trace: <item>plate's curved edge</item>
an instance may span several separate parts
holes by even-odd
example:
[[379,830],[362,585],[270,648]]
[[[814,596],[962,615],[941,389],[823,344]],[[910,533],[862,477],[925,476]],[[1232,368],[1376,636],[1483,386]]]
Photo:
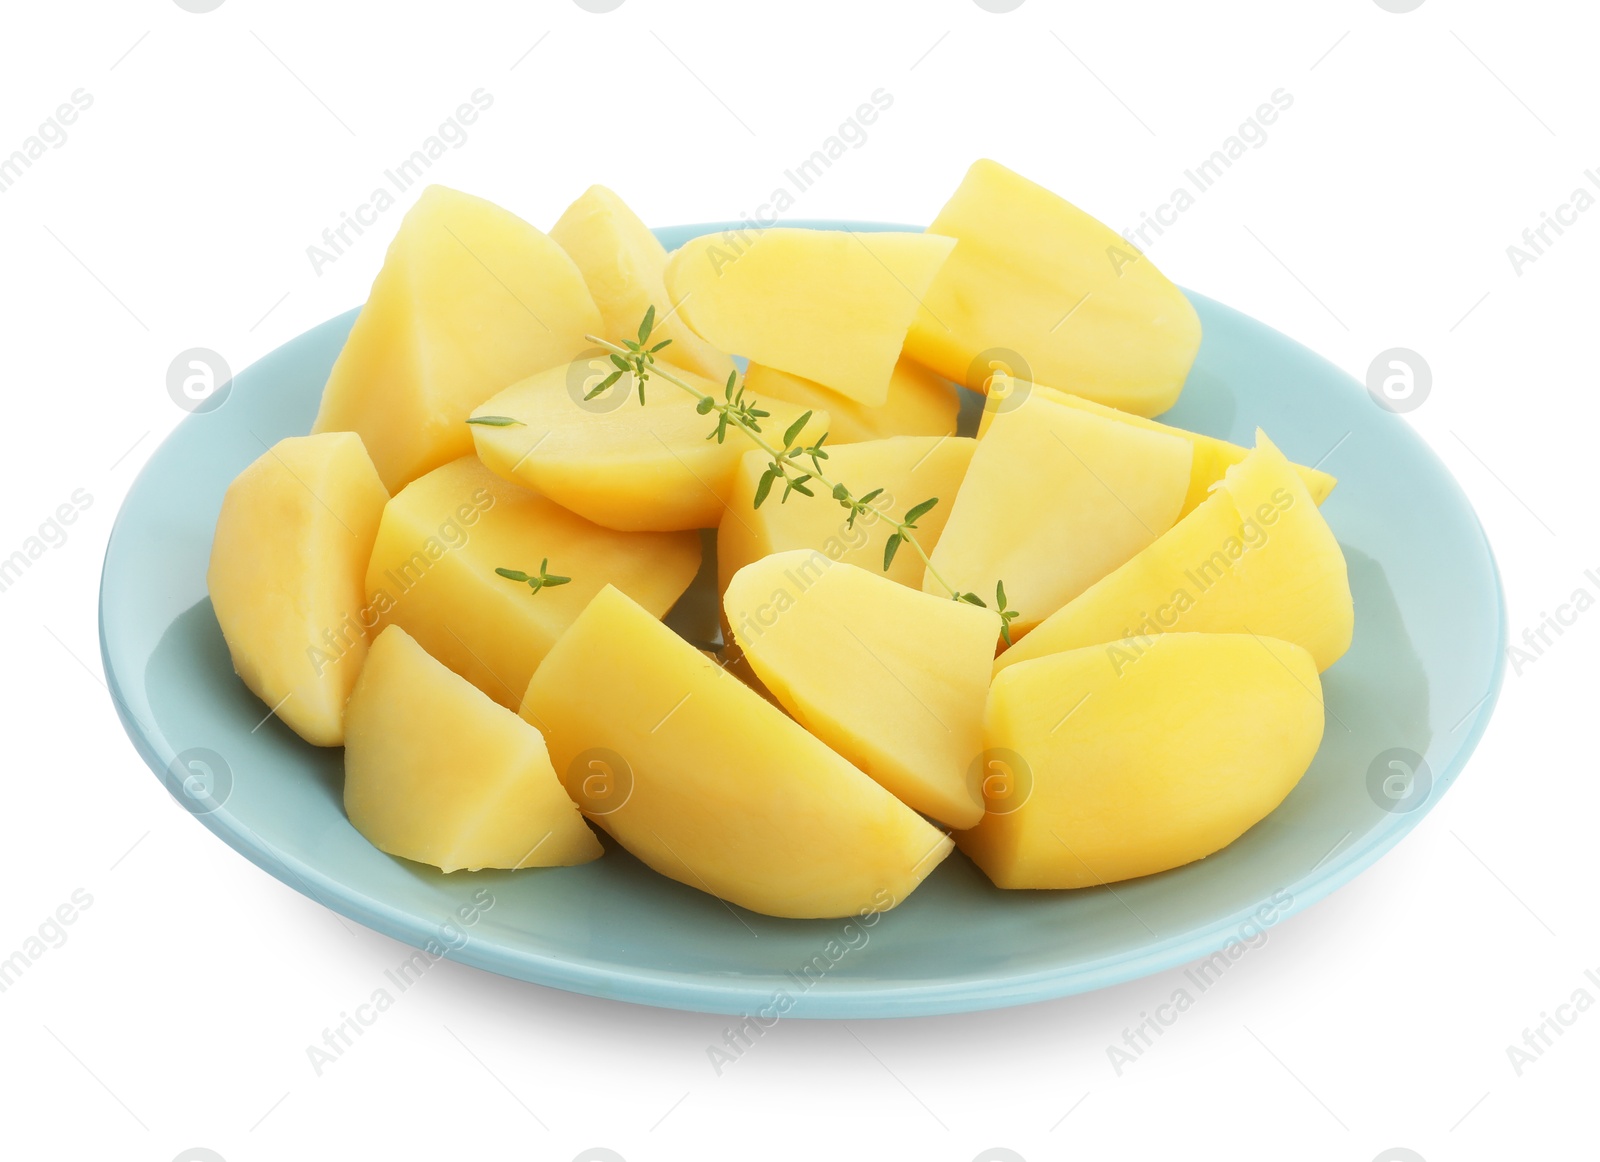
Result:
[[[1139,956],[1062,971],[1044,971],[1000,982],[969,981],[858,989],[821,987],[796,999],[786,1016],[815,1019],[861,1019],[942,1015],[1002,1008],[1076,995],[1150,976],[1222,950],[1253,911],[1241,910],[1204,928],[1156,945]],[[470,939],[459,947],[442,949],[443,958],[527,982],[609,1000],[723,1015],[741,1015],[772,1000],[770,986],[651,972],[628,973],[579,961],[508,952]],[[1434,462],[1472,521],[1488,565],[1497,605],[1496,655],[1485,698],[1471,714],[1471,727],[1434,782],[1436,793],[1420,807],[1343,853],[1332,865],[1318,864],[1284,889],[1293,897],[1274,925],[1297,916],[1353,879],[1401,841],[1428,814],[1464,768],[1485,732],[1503,686],[1508,620],[1504,586],[1491,543],[1469,499],[1427,443],[1407,426],[1410,439]],[[357,896],[308,865],[285,856],[222,809],[207,814],[189,812],[230,847],[282,883],[349,919],[422,951],[438,945],[427,923],[366,896]],[[112,663],[107,632],[106,588],[108,568],[124,517],[125,501],[110,529],[96,598],[101,658],[111,702],[138,755],[164,785],[173,756],[161,757],[167,743],[136,717]],[[729,228],[723,223],[663,228],[657,234],[693,236]],[[1184,292],[1281,336],[1261,321],[1185,288]],[[1282,336],[1347,378],[1348,374],[1318,354]],[[150,465],[147,461],[128,491],[132,496]]]

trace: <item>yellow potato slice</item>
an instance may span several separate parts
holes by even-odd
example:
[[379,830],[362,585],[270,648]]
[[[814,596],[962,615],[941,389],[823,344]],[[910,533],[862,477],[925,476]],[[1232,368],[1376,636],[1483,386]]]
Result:
[[980,391],[993,363],[1006,363],[1014,376],[1033,379],[1145,417],[1159,414],[1175,404],[1201,341],[1200,321],[1188,299],[1149,260],[1108,227],[1056,195],[992,161],[980,160],[969,169],[962,183],[928,229],[931,233],[958,239],[956,250],[928,287],[906,340],[906,354],[948,378]]
[[453,872],[460,869],[546,867],[584,863],[603,854],[603,848],[556,777],[539,731],[438,662],[397,625],[378,634],[350,700],[345,758],[345,806],[353,826],[381,851]]
[[[696,399],[677,386],[654,377],[647,381],[643,405],[632,375],[624,375],[601,396],[587,401],[586,383],[601,381],[611,365],[601,362],[595,375],[575,377],[559,367],[529,378],[486,401],[473,415],[518,421],[508,425],[471,424],[480,460],[501,476],[518,481],[602,526],[629,531],[667,531],[715,527],[728,505],[739,460],[753,447],[746,433],[731,426],[722,441],[707,438],[717,428],[717,416],[697,412]],[[776,448],[782,445],[784,434],[807,410],[794,404],[762,401],[769,416],[758,420],[763,437]],[[667,369],[702,392],[724,400],[725,388],[674,366]],[[796,437],[804,444],[827,431],[828,414],[814,413]]]
[[1347,651],[1353,634],[1354,614],[1346,564],[1341,548],[1296,470],[1258,429],[1256,448],[1230,469],[1212,495],[1153,544],[1060,609],[995,661],[997,670],[1043,655],[1124,638],[1174,632],[1251,633],[1296,643],[1310,652],[1320,673]]
[[614,588],[601,591],[548,655],[529,685],[522,715],[544,732],[558,773],[581,809],[639,859],[666,876],[759,913],[792,918],[839,917],[886,910],[902,901],[951,850],[951,841],[853,766]]
[[388,496],[358,435],[339,432],[281,440],[240,473],[227,489],[217,523],[207,575],[207,587],[236,671],[249,688],[301,737],[317,746],[341,745],[345,705],[362,666],[375,617],[366,607],[362,581]]
[[1176,634],[1072,650],[1013,666],[994,679],[984,721],[986,814],[978,826],[957,836],[958,845],[1001,888],[1077,888],[1147,875],[1198,860],[1228,845],[1277,807],[1299,781],[1318,749],[1325,722],[1321,687],[1311,655],[1296,645],[1250,634]]
[[600,315],[576,265],[554,241],[511,213],[484,200],[440,186],[430,186],[407,213],[326,385],[313,432],[352,431],[360,433],[386,486],[392,493],[422,474],[473,450],[465,418],[483,400],[535,371],[569,362],[590,345],[582,336],[600,328]]
[[959,591],[972,592],[992,604],[1001,581],[1009,604],[1020,612],[1012,634],[1023,633],[1154,541],[1177,521],[1191,477],[1192,445],[1176,435],[1143,430],[1039,397],[1028,398],[1020,408],[998,415],[976,449],[922,583],[925,591],[946,594],[934,572]]
[[[398,624],[439,660],[504,706],[517,707],[534,668],[595,594],[614,583],[658,617],[668,612],[696,574],[701,560],[700,540],[694,533],[625,533],[602,528],[542,497],[497,476],[469,455],[427,474],[397,494],[385,509],[366,577],[367,592],[380,625]],[[545,559],[551,574],[571,577],[568,584],[538,590],[496,574],[497,567],[535,575]]]
[[817,550],[795,550],[766,557],[736,572],[724,598],[727,621],[743,654],[764,684],[797,721],[911,807],[950,827],[969,828],[982,819],[983,805],[974,776],[982,747],[982,715],[1000,622],[993,611],[920,592],[853,565],[834,564]]
[[688,325],[715,347],[816,382],[868,406],[881,406],[887,399],[889,379],[922,296],[955,243],[938,235],[769,228],[759,233],[732,232],[693,239],[672,255],[666,272],[667,290]]

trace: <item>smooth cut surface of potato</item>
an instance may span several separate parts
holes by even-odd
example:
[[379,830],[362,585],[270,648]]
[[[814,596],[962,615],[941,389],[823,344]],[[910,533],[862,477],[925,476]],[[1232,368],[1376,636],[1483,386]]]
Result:
[[[520,422],[510,426],[471,425],[480,460],[502,476],[520,482],[604,527],[632,531],[667,531],[715,527],[730,503],[739,462],[754,446],[745,432],[731,426],[722,441],[707,438],[717,427],[717,415],[699,413],[696,398],[658,377],[648,378],[643,405],[634,378],[626,373],[602,395],[588,401],[565,368],[554,368],[516,384],[485,402],[474,415],[513,418]],[[777,448],[791,424],[808,410],[795,404],[762,401],[769,416],[758,420],[763,438]],[[725,399],[723,386],[671,366],[668,370],[718,401]],[[796,438],[808,444],[827,431],[828,413],[815,412]],[[613,367],[602,361],[596,383]]]
[[[614,583],[655,616],[665,615],[692,580],[701,562],[700,540],[694,533],[624,533],[600,527],[547,499],[495,475],[469,455],[427,474],[397,494],[385,509],[366,577],[367,594],[381,625],[398,624],[436,658],[506,707],[517,708],[535,666],[597,592]],[[571,577],[570,583],[533,592],[529,586],[497,575],[497,567],[535,574],[547,558],[551,574]]]
[[954,241],[930,234],[768,228],[760,232],[744,231],[694,238],[671,256],[666,275],[668,291],[688,325],[717,348],[813,381],[871,407],[885,404],[891,374],[922,296],[954,246]]
[[1320,673],[1347,651],[1353,634],[1354,613],[1346,563],[1339,544],[1293,466],[1259,429],[1256,448],[1230,469],[1211,496],[1152,545],[1059,610],[996,660],[996,671],[1043,655],[1130,637],[1173,632],[1250,633],[1292,642],[1309,651]]
[[396,625],[378,634],[350,700],[345,758],[345,803],[348,816],[358,831],[383,852],[437,867],[444,871],[561,866],[584,863],[604,853],[600,843],[557,778],[539,731],[440,663]]
[[576,263],[602,316],[601,336],[615,343],[634,338],[649,307],[655,306],[657,323],[652,334],[652,342],[671,339],[671,346],[665,353],[677,365],[721,383],[734,368],[733,360],[691,331],[669,304],[664,279],[668,253],[650,230],[616,193],[596,184],[573,202],[550,230],[550,235]]
[[982,717],[999,625],[994,611],[923,593],[856,566],[832,563],[817,550],[797,550],[768,556],[736,572],[724,597],[726,616],[739,647],[763,683],[800,724],[914,809],[952,828],[970,828],[982,818],[983,806],[973,774],[982,748]]
[[[1185,498],[1181,515],[1186,515],[1206,499],[1214,485],[1222,480],[1228,469],[1245,458],[1250,448],[1122,411],[1040,384],[1011,381],[1002,388],[990,385],[977,433],[981,439],[998,413],[1016,406],[1006,400],[1038,394],[1054,402],[1146,429],[1178,436],[1188,441],[1194,448],[1188,494]],[[1337,484],[1337,478],[1316,468],[1295,464],[1295,470],[1301,477],[1314,502],[1320,506]]]
[[1325,723],[1320,681],[1310,654],[1296,645],[1254,635],[1181,633],[1077,649],[1013,666],[997,676],[989,693],[985,722],[987,812],[979,826],[956,836],[960,848],[1001,888],[1078,888],[1151,874],[1198,860],[1228,845],[1277,807],[1299,781],[1318,749]]
[[576,265],[554,241],[513,214],[489,202],[440,186],[429,186],[406,215],[326,385],[313,432],[354,431],[361,435],[387,488],[393,492],[432,469],[472,451],[471,433],[463,421],[482,400],[540,369],[569,362],[589,345],[582,336],[601,327],[600,314]]
[[900,359],[891,372],[884,404],[872,408],[807,379],[758,364],[749,365],[743,382],[751,395],[760,399],[776,399],[829,413],[829,443],[834,445],[906,435],[955,436],[960,408],[959,388],[910,360]]
[[281,440],[240,473],[227,489],[218,519],[207,574],[207,588],[237,674],[299,736],[318,746],[335,746],[342,742],[345,705],[362,666],[375,618],[366,608],[363,579],[388,495],[358,435],[340,432]]
[[975,451],[921,586],[928,592],[945,593],[933,570],[960,592],[972,592],[991,604],[1002,580],[1009,605],[1020,612],[1012,634],[1024,633],[1165,533],[1178,518],[1189,484],[1193,446],[1176,435],[1140,429],[1040,398],[1028,397],[1018,408],[997,415]]
[[[852,526],[847,523],[848,512],[821,490],[816,497],[793,495],[784,503],[778,499],[781,486],[756,510],[752,502],[767,461],[760,453],[748,453],[742,460],[717,537],[718,588],[724,591],[737,570],[771,553],[795,549],[816,549],[829,558],[881,573],[885,543],[893,531],[888,518],[858,517]],[[833,448],[825,466],[830,478],[848,485],[858,497],[880,487],[884,493],[871,502],[876,510],[896,520],[916,504],[936,497],[940,503],[918,521],[918,540],[930,553],[938,541],[977,443],[968,437],[894,437]],[[913,550],[902,546],[885,575],[902,584],[920,588],[924,563]]]
[[1042,382],[1113,407],[1145,416],[1158,415],[1175,404],[1199,347],[1202,329],[1196,312],[1180,290],[1120,235],[1067,201],[991,160],[978,160],[928,229],[959,242],[928,288],[906,340],[906,354],[948,378],[979,391],[995,363],[1007,364],[1012,375]]
[[545,733],[556,768],[582,810],[638,858],[665,876],[757,912],[791,918],[828,918],[884,910],[901,902],[951,850],[950,840],[857,769],[614,588],[601,591],[544,660],[529,685],[522,715]]

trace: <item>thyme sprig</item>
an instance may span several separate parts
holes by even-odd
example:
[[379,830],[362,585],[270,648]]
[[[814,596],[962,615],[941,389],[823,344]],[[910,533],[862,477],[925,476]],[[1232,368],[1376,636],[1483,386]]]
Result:
[[[703,392],[661,365],[655,356],[671,343],[670,339],[648,346],[655,322],[654,305],[646,310],[635,338],[618,345],[590,334],[584,338],[606,350],[615,370],[590,392],[587,399],[601,394],[626,374],[632,375],[643,405],[646,383],[657,377],[694,397],[700,415],[717,414],[716,426],[707,438],[723,442],[729,429],[738,429],[769,458],[752,500],[758,509],[780,480],[784,486],[778,502],[786,502],[795,493],[814,498],[813,483],[822,486],[847,513],[847,527],[853,528],[855,519],[871,513],[874,518],[888,516],[872,504],[885,491],[879,487],[861,495],[829,477],[822,463],[828,459],[825,432],[809,445],[798,442],[814,413],[807,411],[785,429],[780,448],[766,438],[760,421],[771,417],[753,397],[747,397],[735,371],[730,373],[721,399]],[[937,496],[914,505],[898,520],[891,519],[892,532],[886,544],[883,568],[888,571],[899,548],[907,544],[920,557],[929,575],[952,599],[987,608],[981,597],[955,589],[939,572],[915,533],[917,522],[938,504]],[[1002,637],[1010,644],[1009,628],[1018,611],[1008,609],[1001,586],[996,587]]]
[[546,557],[541,563],[538,573],[532,575],[523,571],[500,567],[495,568],[495,574],[514,582],[526,583],[534,595],[543,589],[567,584],[571,581],[570,577],[551,574],[548,570],[549,561]]

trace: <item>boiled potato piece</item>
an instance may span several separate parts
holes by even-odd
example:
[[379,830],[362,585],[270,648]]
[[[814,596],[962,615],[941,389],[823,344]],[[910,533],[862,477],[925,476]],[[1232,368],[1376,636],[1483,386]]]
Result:
[[374,617],[366,608],[362,581],[388,495],[358,435],[342,432],[281,440],[240,473],[226,490],[216,528],[207,575],[207,588],[237,674],[299,736],[318,746],[341,745],[345,705],[362,666]]
[[[699,539],[694,533],[623,533],[599,527],[546,498],[498,477],[469,455],[431,472],[405,488],[386,507],[366,575],[367,590],[382,625],[399,624],[431,654],[501,704],[517,708],[534,667],[598,591],[613,582],[656,616],[665,615],[692,580],[702,559]],[[500,567],[534,575],[547,558],[551,574],[571,577],[570,583],[537,591],[494,572]]]
[[[1042,385],[1013,380],[1004,383],[998,378],[991,380],[978,430],[979,439],[983,436],[997,413],[1015,406],[1006,403],[1009,398],[1026,398],[1036,393],[1054,402],[1143,428],[1179,436],[1189,441],[1194,448],[1189,487],[1181,515],[1186,515],[1206,499],[1214,485],[1222,480],[1228,468],[1242,460],[1251,451],[1247,447],[1125,412]],[[1337,484],[1337,478],[1316,468],[1295,464],[1295,470],[1301,477],[1314,502],[1320,506]]]
[[600,328],[601,317],[574,261],[546,235],[494,204],[441,186],[430,186],[407,213],[327,383],[313,432],[352,431],[360,433],[387,488],[392,492],[434,468],[472,451],[471,434],[463,422],[481,401],[535,371],[569,361],[589,346],[583,336]]
[[[529,378],[486,401],[473,415],[517,420],[512,426],[471,425],[480,459],[501,476],[520,482],[604,527],[632,531],[667,531],[715,527],[730,502],[739,461],[753,447],[747,434],[731,426],[722,442],[707,437],[717,426],[716,416],[698,413],[695,399],[677,386],[655,377],[648,380],[642,406],[634,377],[625,374],[602,395],[590,401],[562,367]],[[763,436],[776,447],[791,424],[807,411],[799,405],[761,401],[770,416],[759,421]],[[666,369],[706,394],[725,399],[724,387],[678,368]],[[814,412],[796,439],[808,444],[827,431],[828,414]]]
[[1124,638],[1169,632],[1252,633],[1297,643],[1311,654],[1318,671],[1326,670],[1350,647],[1354,617],[1344,553],[1296,470],[1258,429],[1256,448],[1230,469],[1211,496],[1152,545],[1059,610],[995,662],[997,670],[1043,655]]
[[603,848],[556,777],[540,732],[436,660],[398,626],[390,625],[378,635],[350,699],[345,757],[345,806],[352,825],[381,851],[453,872],[460,869],[545,867],[579,864],[601,856]]
[[982,716],[1000,622],[993,611],[920,592],[853,565],[834,564],[817,550],[795,550],[766,557],[736,572],[724,598],[727,619],[739,646],[762,682],[798,722],[912,808],[948,826],[965,829],[978,823],[985,811],[973,774],[982,750]]
[[1077,888],[1147,875],[1197,860],[1227,846],[1276,807],[1299,781],[1318,749],[1325,722],[1321,686],[1311,655],[1296,645],[1251,635],[1179,633],[1064,652],[1011,667],[997,677],[989,693],[985,725],[988,812],[978,826],[957,836],[958,845],[1001,888]]
[[1189,486],[1193,446],[1177,435],[1145,430],[1032,396],[1019,408],[997,415],[976,449],[922,583],[927,592],[946,594],[941,581],[992,602],[1002,580],[1009,605],[1020,612],[1011,633],[1023,633],[1154,541],[1176,521]]
[[640,323],[650,306],[657,309],[653,341],[671,339],[670,357],[675,364],[722,384],[735,367],[730,357],[695,335],[669,307],[664,278],[669,255],[653,233],[613,191],[596,184],[571,204],[549,233],[576,263],[602,315],[602,336],[614,342],[635,338]]
[[929,227],[930,233],[957,238],[958,244],[927,290],[906,340],[906,354],[948,378],[980,391],[993,361],[1008,362],[1012,372],[1144,417],[1157,415],[1175,404],[1200,343],[1199,317],[1181,291],[1118,234],[1060,197],[992,161],[980,160],[971,167],[959,188]]
[[[861,517],[848,526],[846,512],[823,491],[813,498],[796,495],[781,503],[776,492],[758,509],[753,507],[754,495],[767,462],[759,452],[751,452],[742,460],[717,537],[718,588],[725,590],[733,575],[741,568],[769,554],[794,549],[817,549],[828,558],[882,573],[885,543],[893,530],[886,519]],[[877,510],[897,518],[915,505],[935,497],[941,502],[918,521],[917,537],[928,551],[937,545],[955,495],[977,444],[971,438],[902,436],[835,447],[825,464],[830,479],[845,483],[861,496],[879,487],[884,493],[872,502]],[[897,553],[886,576],[902,584],[920,588],[924,562],[909,548]]]
[[759,232],[705,236],[688,242],[670,258],[666,276],[668,292],[688,325],[718,348],[813,381],[868,406],[882,406],[887,400],[890,377],[921,297],[955,244],[937,235],[772,228]]
[[959,388],[907,359],[900,359],[891,373],[884,404],[871,408],[807,379],[757,364],[749,365],[743,382],[751,395],[759,399],[776,399],[827,412],[829,419],[829,443],[834,445],[906,435],[954,436],[956,432],[960,403]]
[[616,589],[601,591],[545,658],[528,687],[523,716],[544,731],[556,768],[579,806],[635,856],[666,876],[763,914],[796,918],[838,917],[895,906],[949,853],[951,840]]

